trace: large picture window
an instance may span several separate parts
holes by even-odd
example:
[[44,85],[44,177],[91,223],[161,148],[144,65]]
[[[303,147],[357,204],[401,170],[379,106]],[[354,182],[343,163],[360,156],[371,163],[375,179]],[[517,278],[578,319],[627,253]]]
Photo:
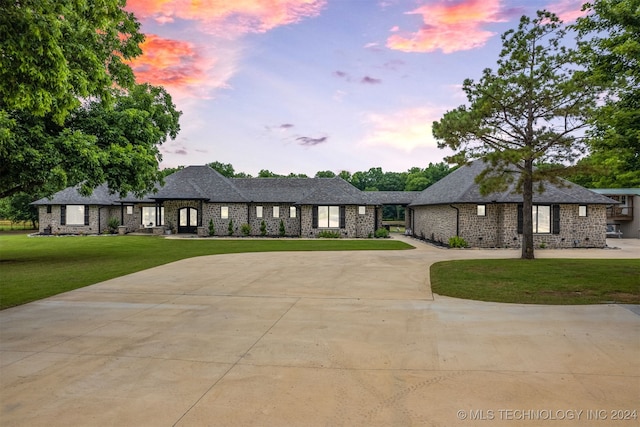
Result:
[[[158,210],[155,206],[146,206],[142,208],[142,218],[141,222],[144,227],[151,227],[160,226],[164,224],[164,207],[160,207]],[[159,214],[159,218],[157,217]]]
[[313,211],[313,228],[345,228],[345,206],[314,206]]
[[[66,205],[65,220],[65,225],[88,225],[88,206],[82,205]],[[87,221],[84,221],[86,217]]]

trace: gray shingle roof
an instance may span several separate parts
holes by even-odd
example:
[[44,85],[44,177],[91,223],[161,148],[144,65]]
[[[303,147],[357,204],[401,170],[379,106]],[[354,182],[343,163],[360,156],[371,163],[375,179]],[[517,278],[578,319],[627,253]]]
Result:
[[227,178],[208,166],[189,166],[170,175],[165,178],[165,185],[160,188],[157,193],[148,197],[156,200],[181,199],[210,200],[220,202],[248,202],[247,198],[243,196],[236,186]]
[[110,194],[109,190],[106,184],[104,184],[94,189],[90,196],[83,196],[78,192],[79,186],[67,188],[54,194],[49,198],[46,197],[38,200],[32,203],[34,205],[103,205],[117,205],[120,198],[118,194]]
[[[479,185],[475,183],[475,177],[487,167],[486,163],[478,160],[461,167],[426,189],[418,195],[410,206],[431,205],[457,203],[466,203],[483,204],[495,202],[502,203],[522,203],[522,195],[514,193],[514,185],[503,192],[490,194],[485,196],[481,195]],[[533,203],[551,204],[556,203],[579,204],[611,204],[616,202],[609,198],[593,192],[583,187],[574,184],[562,179],[562,186],[549,183],[544,184],[545,191],[542,193],[534,192]]]
[[242,193],[251,201],[257,203],[271,203],[316,204],[369,204],[361,192],[351,184],[338,177],[332,178],[236,178],[230,179]]

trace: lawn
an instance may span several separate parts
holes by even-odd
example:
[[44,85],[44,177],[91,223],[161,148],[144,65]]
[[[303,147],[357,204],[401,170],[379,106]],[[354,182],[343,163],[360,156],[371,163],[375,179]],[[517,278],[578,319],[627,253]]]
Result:
[[96,236],[74,237],[28,237],[24,235],[0,234],[0,309],[22,304],[134,272],[186,258],[204,255],[249,252],[286,251],[315,251],[384,250],[411,249],[410,245],[395,240],[373,239],[350,240],[344,239],[317,239],[313,240],[293,239],[169,239],[151,236]]
[[430,270],[432,291],[436,294],[466,299],[512,303],[543,304],[594,304],[614,302],[621,303],[640,304],[640,259],[541,259],[531,260],[507,259],[505,260],[468,260],[439,262],[432,265]]

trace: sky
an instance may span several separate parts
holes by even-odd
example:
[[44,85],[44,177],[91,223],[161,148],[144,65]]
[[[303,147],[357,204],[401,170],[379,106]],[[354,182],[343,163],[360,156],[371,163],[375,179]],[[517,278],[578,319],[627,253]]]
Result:
[[262,168],[281,175],[292,173],[312,176],[319,171],[365,171],[378,166],[386,172],[402,172],[442,161],[452,151],[438,148],[430,126],[447,112],[467,102],[461,83],[467,78],[477,80],[485,68],[495,68],[501,47],[500,34],[517,26],[521,15],[533,16],[538,9],[551,10],[568,23],[580,16],[583,0],[128,0],[126,9],[136,15],[146,36],[142,55],[131,62],[138,82],[162,86],[170,93],[178,110],[182,111],[179,136],[161,145],[162,167],[201,165],[216,161],[233,164],[234,170],[256,176]]

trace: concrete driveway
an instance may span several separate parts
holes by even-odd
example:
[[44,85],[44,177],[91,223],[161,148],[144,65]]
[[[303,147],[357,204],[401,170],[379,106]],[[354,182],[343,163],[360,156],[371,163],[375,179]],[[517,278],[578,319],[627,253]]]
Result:
[[[431,263],[443,259],[519,257],[518,250],[444,250],[411,240],[417,249],[402,251],[264,253],[208,256],[173,263],[0,312],[0,426],[485,426],[636,426],[640,424],[640,318],[637,307],[614,305],[580,306],[535,306],[475,302],[435,296],[430,291],[428,268]],[[537,256],[640,258],[640,242],[622,240],[609,242],[623,249],[538,251]]]

